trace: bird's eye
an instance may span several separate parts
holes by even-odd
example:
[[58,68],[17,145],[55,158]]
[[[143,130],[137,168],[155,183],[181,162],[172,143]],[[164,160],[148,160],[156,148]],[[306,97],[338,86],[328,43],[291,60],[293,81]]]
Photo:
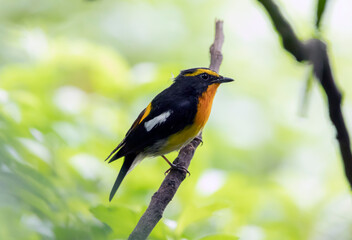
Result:
[[202,79],[206,80],[210,77],[206,74],[203,74],[201,75]]

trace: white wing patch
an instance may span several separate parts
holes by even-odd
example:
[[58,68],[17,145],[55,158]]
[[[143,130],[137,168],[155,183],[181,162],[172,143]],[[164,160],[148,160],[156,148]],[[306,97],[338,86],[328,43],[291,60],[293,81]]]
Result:
[[144,126],[148,132],[156,126],[159,125],[167,120],[167,118],[171,115],[172,111],[170,110],[168,111],[163,113],[144,123]]

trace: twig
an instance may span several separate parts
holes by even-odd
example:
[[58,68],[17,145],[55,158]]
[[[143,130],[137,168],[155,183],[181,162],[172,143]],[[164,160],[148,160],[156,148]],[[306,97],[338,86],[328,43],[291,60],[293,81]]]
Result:
[[209,68],[217,72],[219,72],[219,70],[223,57],[221,51],[224,40],[223,25],[223,21],[217,20],[215,24],[215,37],[214,42],[211,46],[210,49],[211,61],[210,66]]
[[328,102],[329,115],[332,122],[336,129],[337,135],[336,137],[339,143],[341,155],[344,163],[345,173],[351,187],[352,189],[352,156],[349,136],[342,113],[341,108],[342,95],[335,83],[330,64],[325,43],[318,39],[313,39],[303,42],[298,39],[293,30],[287,21],[282,15],[279,9],[272,0],[258,0],[264,7],[270,16],[275,27],[282,39],[284,48],[294,56],[298,62],[309,61],[313,66],[314,74],[322,86],[326,94]]
[[[174,196],[181,183],[186,178],[186,174],[187,173],[175,170],[171,170],[169,174],[165,178],[157,192],[152,197],[150,204],[133,231],[128,238],[130,240],[143,240],[147,238],[161,218],[166,207]],[[216,23],[216,28],[215,39],[210,49],[211,59],[210,69],[218,71],[222,60],[221,48],[224,40],[223,30],[223,21],[217,20]],[[198,147],[202,140],[201,134],[190,143],[181,149],[177,157],[173,163],[179,165],[188,169],[191,159],[192,159],[196,149]]]

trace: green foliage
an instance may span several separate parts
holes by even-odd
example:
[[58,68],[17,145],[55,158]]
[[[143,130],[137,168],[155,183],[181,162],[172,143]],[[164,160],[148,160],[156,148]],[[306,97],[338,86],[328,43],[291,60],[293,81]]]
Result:
[[125,237],[133,230],[132,226],[138,221],[138,217],[137,212],[132,210],[125,206],[116,207],[112,207],[98,206],[99,207],[92,208],[91,211],[97,219],[107,224],[115,233],[114,237],[119,237],[123,239]]
[[328,1],[326,0],[318,0],[317,2],[316,23],[316,28],[319,29],[320,29],[321,20],[326,7],[326,5]]
[[237,240],[240,238],[228,235],[225,235],[219,234],[217,235],[213,235],[204,237],[199,240]]
[[[220,69],[223,75],[235,78],[236,82],[219,88],[210,119],[204,131],[204,145],[198,149],[190,167],[191,176],[186,178],[149,240],[168,240],[194,239],[199,240],[228,239],[273,240],[320,239],[321,234],[338,239],[349,239],[352,222],[347,216],[351,208],[348,204],[347,186],[339,162],[325,108],[313,86],[308,115],[310,119],[302,120],[296,115],[303,68],[294,64],[280,49],[270,30],[259,30],[256,26],[263,16],[253,3],[242,1],[202,1],[202,5],[192,1],[14,1],[0,1],[0,155],[0,239],[75,239],[126,239],[135,226],[164,177],[164,173],[168,166],[159,158],[145,160],[127,176],[113,201],[108,203],[109,193],[121,164],[121,160],[108,165],[104,159],[123,137],[133,120],[155,95],[170,84],[172,76],[182,69],[209,65],[208,49],[213,37],[214,18],[224,16],[225,26],[224,61]],[[349,76],[352,55],[338,48],[335,55],[342,86],[346,86],[345,110],[351,108]],[[171,153],[168,158],[173,159],[177,153]],[[343,219],[342,223],[330,219]]]

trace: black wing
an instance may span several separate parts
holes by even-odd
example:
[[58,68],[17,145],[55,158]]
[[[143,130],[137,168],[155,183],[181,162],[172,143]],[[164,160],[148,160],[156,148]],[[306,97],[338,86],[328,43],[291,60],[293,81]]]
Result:
[[126,140],[126,138],[135,127],[136,129],[136,127],[140,122],[145,113],[147,108],[145,108],[139,115],[136,120],[135,120],[130,128],[126,134],[125,137],[120,143],[109,155],[105,160],[105,161],[109,159],[111,156],[112,155],[125,144]]
[[[111,154],[109,157],[114,153],[118,151],[111,159],[109,163],[121,157],[131,153],[137,153],[141,152],[146,148],[154,145],[159,140],[164,139],[173,134],[178,132],[187,126],[192,124],[197,111],[197,99],[194,97],[172,96],[171,97],[166,88],[166,90],[157,96],[151,103],[151,109],[148,115],[141,121],[140,121],[145,112],[145,110],[141,113],[128,132],[125,138]],[[146,129],[145,123],[168,112],[170,113],[164,122],[157,124],[150,129]]]

